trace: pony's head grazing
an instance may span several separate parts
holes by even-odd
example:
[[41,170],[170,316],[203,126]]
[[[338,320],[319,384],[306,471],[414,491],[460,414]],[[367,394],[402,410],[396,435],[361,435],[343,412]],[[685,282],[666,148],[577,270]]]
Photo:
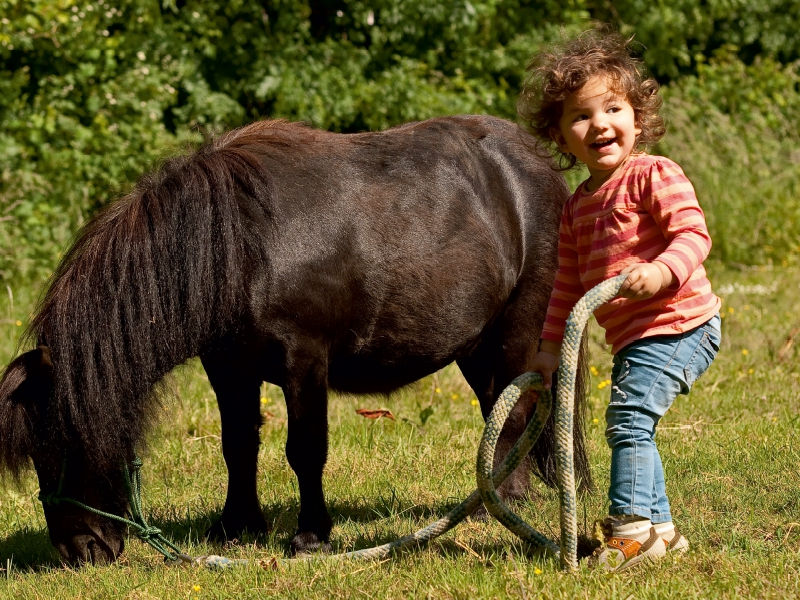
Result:
[[[119,473],[112,473],[98,484],[97,476],[85,455],[70,452],[58,441],[62,437],[50,430],[46,416],[53,399],[53,368],[49,347],[42,345],[15,358],[7,368],[0,382],[0,468],[18,481],[22,470],[32,462],[36,470],[43,497],[59,491],[65,496],[78,499],[107,511],[121,513],[126,507],[110,483],[118,483]],[[86,562],[103,563],[114,559],[124,548],[122,533],[115,523],[88,513],[70,504],[54,500],[43,505],[51,540],[66,561],[73,564]],[[70,471],[70,478],[65,477],[67,467]]]
[[69,563],[114,561],[124,545],[117,524],[57,499],[55,492],[102,511],[122,515],[128,506],[121,468],[132,460],[156,409],[153,391],[165,374],[229,331],[243,305],[248,270],[264,263],[263,224],[267,219],[270,180],[259,155],[265,134],[281,124],[256,123],[209,142],[190,155],[169,159],[154,173],[144,176],[131,193],[111,204],[86,224],[52,277],[51,284],[31,324],[28,335],[39,347],[19,356],[7,368],[0,383],[0,469],[18,479],[21,469],[33,462],[43,496],[51,498],[44,507],[51,539]]

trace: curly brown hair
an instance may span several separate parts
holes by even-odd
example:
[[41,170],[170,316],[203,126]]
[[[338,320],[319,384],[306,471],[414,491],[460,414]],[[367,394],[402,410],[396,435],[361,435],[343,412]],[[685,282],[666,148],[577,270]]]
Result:
[[641,61],[634,56],[630,47],[632,38],[628,39],[604,26],[584,32],[555,50],[538,53],[527,67],[528,74],[516,106],[523,126],[533,134],[541,145],[546,147],[559,162],[561,170],[568,170],[576,165],[576,157],[561,151],[551,137],[551,130],[559,127],[564,101],[597,74],[607,74],[616,93],[624,94],[633,108],[637,126],[642,129],[636,140],[635,149],[642,150],[659,141],[665,132],[663,119],[658,114],[662,101],[658,94],[659,86],[654,79],[646,77]]

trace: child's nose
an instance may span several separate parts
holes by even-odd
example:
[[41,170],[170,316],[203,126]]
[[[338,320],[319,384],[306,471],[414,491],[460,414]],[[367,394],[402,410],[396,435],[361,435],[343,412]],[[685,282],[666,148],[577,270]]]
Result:
[[593,129],[602,131],[609,127],[608,120],[604,115],[593,118],[591,124]]

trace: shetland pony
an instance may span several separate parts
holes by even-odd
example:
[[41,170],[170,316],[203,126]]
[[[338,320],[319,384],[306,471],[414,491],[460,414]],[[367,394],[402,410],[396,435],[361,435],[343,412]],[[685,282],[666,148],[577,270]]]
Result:
[[[155,416],[154,386],[177,365],[199,355],[218,399],[222,426],[222,449],[228,472],[227,496],[221,517],[207,533],[217,540],[268,529],[256,493],[260,385],[266,380],[283,388],[288,410],[287,458],[299,481],[300,507],[297,532],[290,544],[294,553],[328,548],[332,523],[323,496],[322,475],[327,455],[327,390],[355,393],[389,393],[456,361],[487,415],[503,387],[527,368],[535,352],[557,263],[557,229],[568,188],[549,160],[534,153],[532,139],[512,123],[484,116],[459,116],[408,124],[379,133],[335,134],[284,121],[261,121],[232,131],[183,156],[173,157],[87,223],[55,272],[28,331],[32,349],[12,361],[0,381],[0,469],[16,478],[32,461],[43,495],[55,492],[61,482],[63,494],[101,510],[122,515],[128,508],[120,466],[132,460]],[[116,559],[124,547],[120,525],[64,502],[43,507],[52,541],[66,561],[102,563]],[[551,426],[532,451],[533,463],[517,470],[502,489],[507,498],[524,495],[531,469],[552,486],[555,466]],[[496,453],[502,458],[521,432],[536,398],[529,396],[515,407]],[[578,443],[578,476],[589,482],[585,451]]]

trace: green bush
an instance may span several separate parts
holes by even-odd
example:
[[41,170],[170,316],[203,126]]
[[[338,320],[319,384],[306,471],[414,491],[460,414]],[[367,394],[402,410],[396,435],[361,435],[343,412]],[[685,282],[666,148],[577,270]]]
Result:
[[[799,0],[691,0],[655,5],[638,0],[602,1],[430,0],[122,0],[0,0],[0,279],[39,279],[48,273],[80,222],[125,189],[161,157],[177,152],[211,132],[266,117],[300,120],[335,131],[379,130],[403,122],[456,113],[487,113],[514,119],[516,98],[527,60],[541,47],[588,26],[591,18],[612,22],[644,44],[643,58],[666,87],[672,132],[662,150],[675,156],[693,176],[708,207],[717,242],[714,250],[721,258],[750,262],[791,257],[798,239],[773,217],[791,209],[797,169],[793,158],[800,93],[797,86]],[[735,223],[723,223],[735,210],[746,211],[756,233],[741,237]],[[720,193],[719,182],[737,181],[735,195]],[[760,199],[744,203],[745,193]]]
[[0,1],[0,220],[0,278],[40,278],[48,273],[74,230],[90,214],[127,187],[160,156],[174,153],[188,142],[200,139],[199,131],[234,127],[257,118],[276,117],[308,121],[316,126],[341,131],[382,129],[398,123],[452,113],[491,112],[513,119],[516,93],[525,60],[542,43],[559,36],[559,28],[546,22],[576,26],[585,16],[581,9],[552,2],[534,6],[518,0],[429,3],[425,0],[384,0],[377,2],[310,3],[299,0],[254,1],[97,0],[83,4],[69,0]]
[[728,48],[706,63],[701,64],[697,76],[686,77],[666,89],[666,111],[669,133],[659,150],[681,164],[695,185],[704,208],[714,244],[713,255],[722,260],[749,264],[773,262],[779,264],[793,263],[800,254],[800,132],[796,124],[800,121],[800,103],[798,63],[784,66],[769,59],[758,60],[749,66],[744,65]]
[[697,66],[712,56],[717,49],[727,46],[736,48],[736,55],[746,64],[751,64],[759,57],[768,57],[783,63],[790,63],[800,58],[800,0],[675,0],[656,2],[647,0],[587,0],[586,7],[593,18],[602,22],[612,23],[624,34],[633,36],[643,45],[645,60],[660,82],[665,83],[697,72]]

